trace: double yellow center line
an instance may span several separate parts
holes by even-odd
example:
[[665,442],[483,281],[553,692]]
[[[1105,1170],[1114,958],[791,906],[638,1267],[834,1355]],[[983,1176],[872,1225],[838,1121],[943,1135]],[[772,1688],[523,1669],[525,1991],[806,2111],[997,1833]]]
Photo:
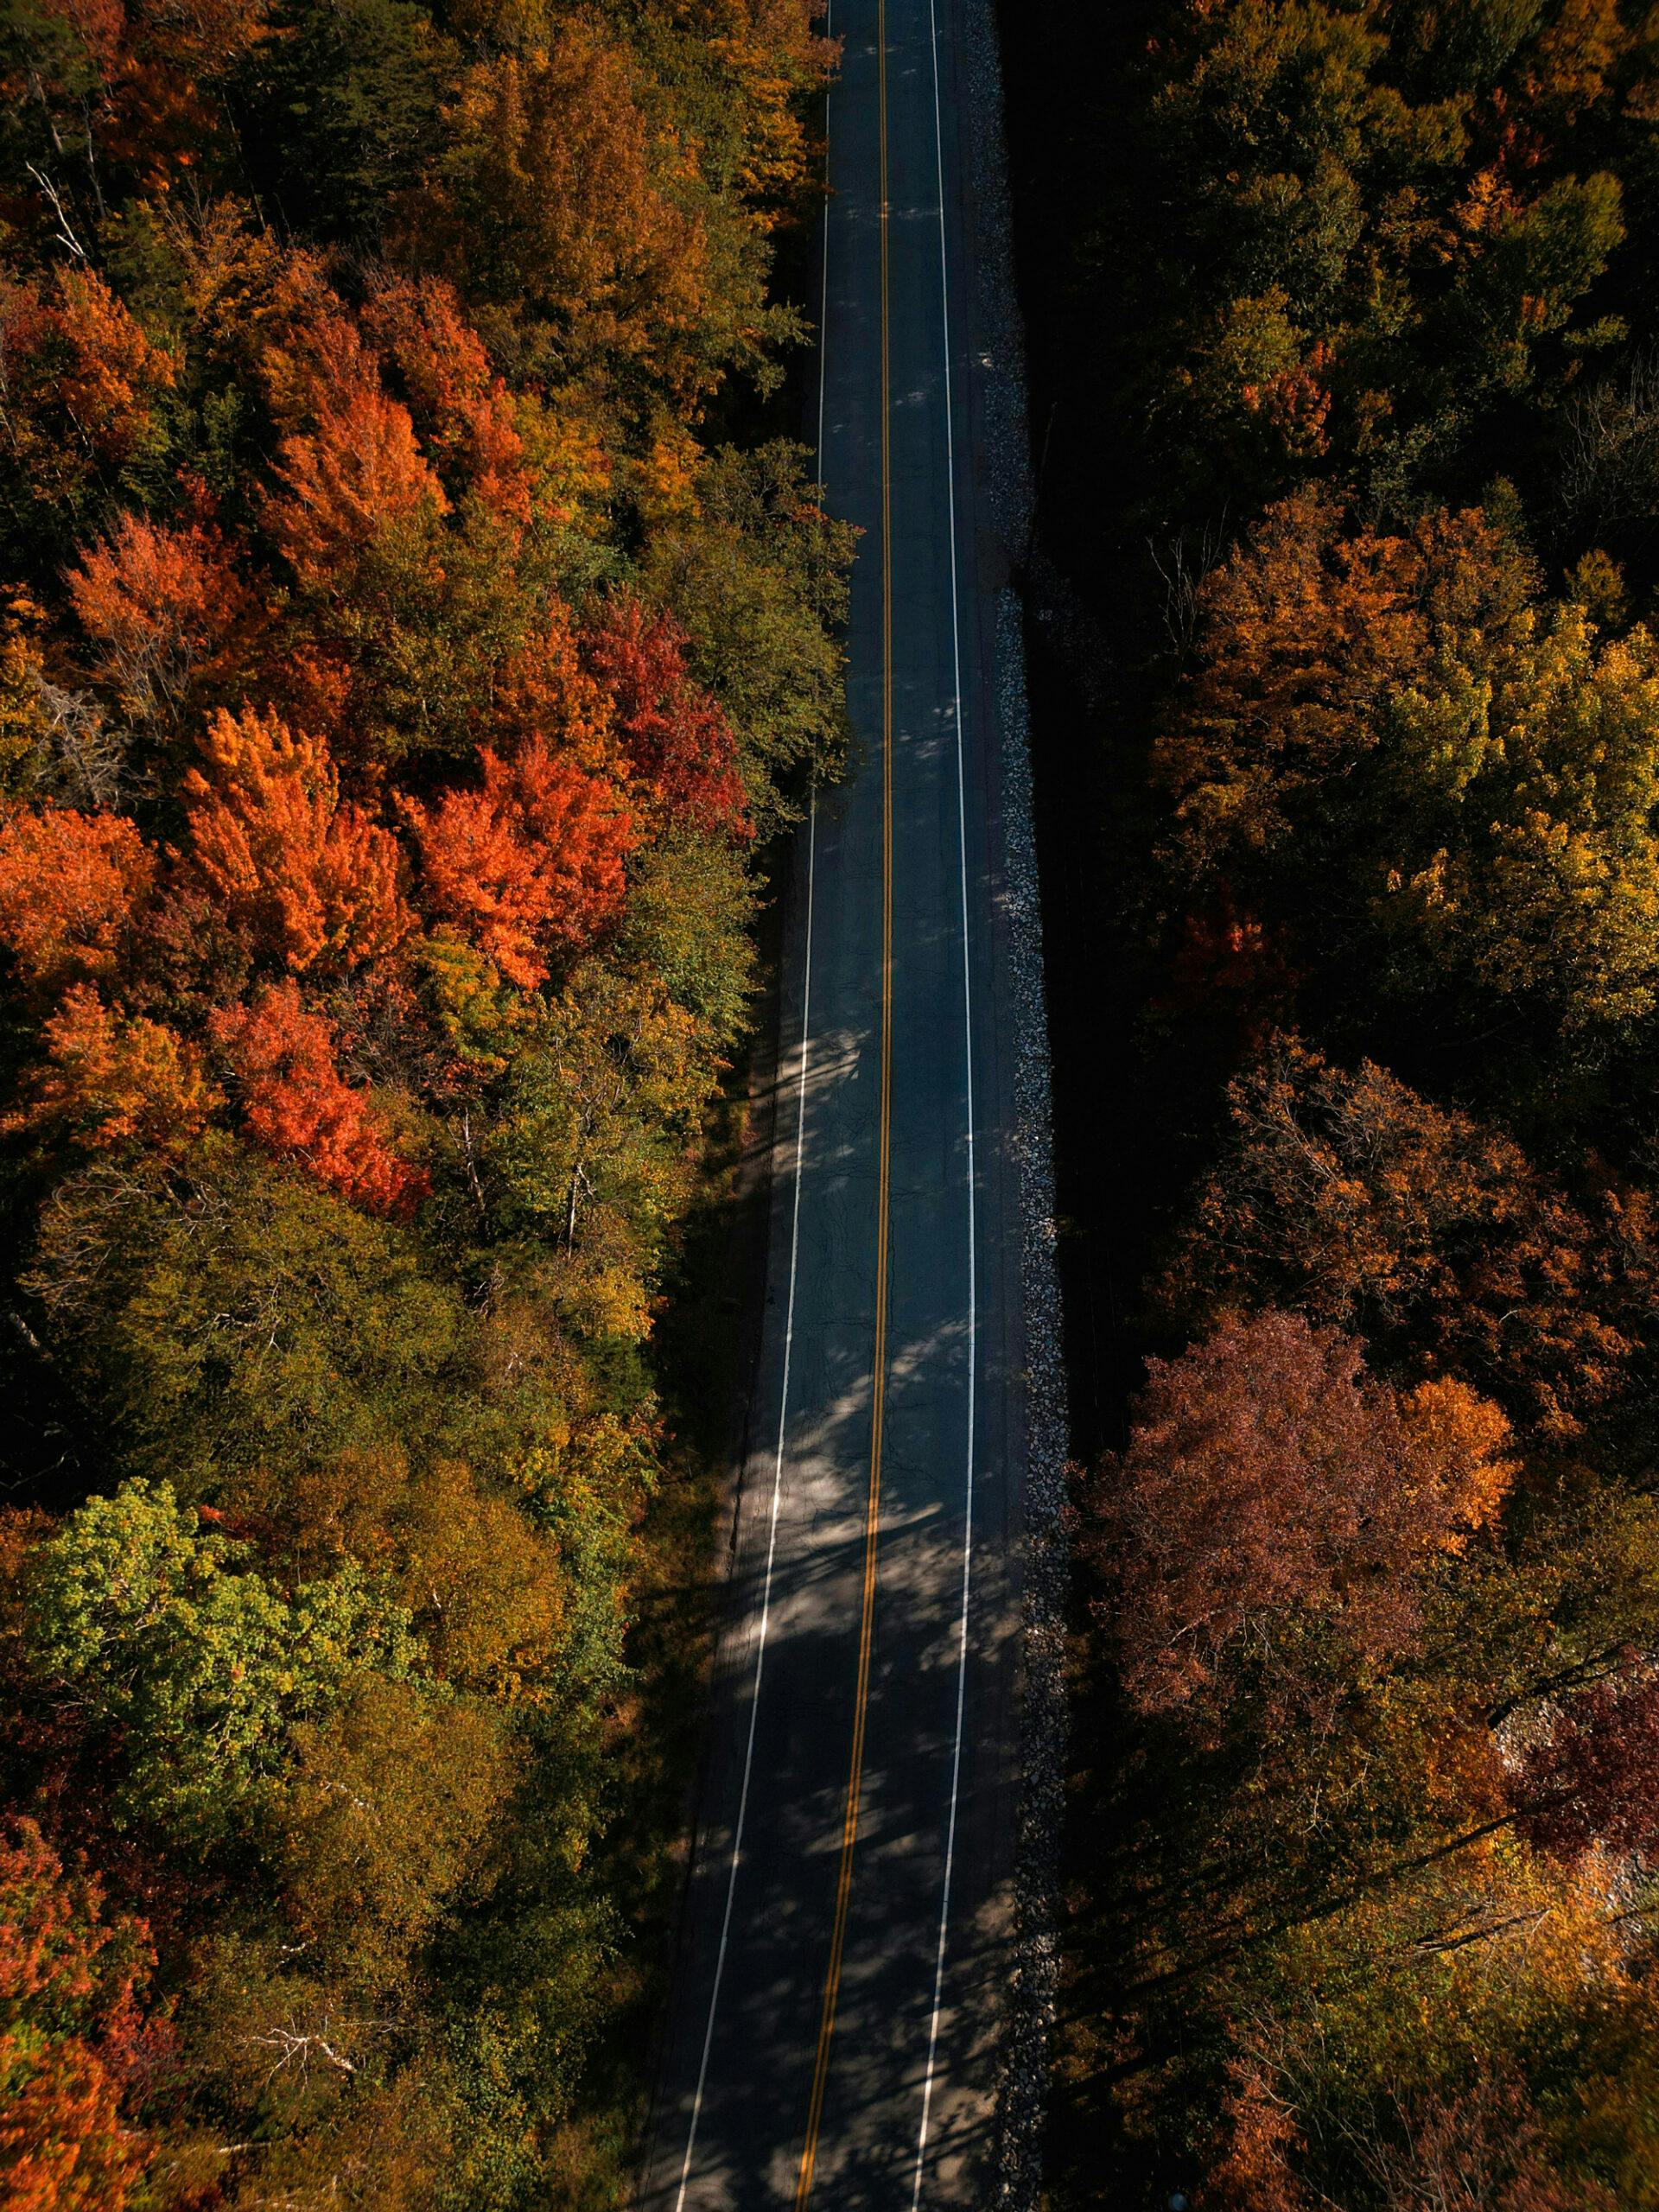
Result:
[[880,989],[876,1267],[870,1462],[866,1505],[863,1581],[852,1740],[834,1919],[806,2128],[795,2199],[796,2212],[805,2212],[813,2185],[831,2044],[834,2035],[859,1817],[876,1588],[887,1362],[893,1024],[893,699],[889,308],[889,234],[886,0],[878,0],[880,313],[882,692],[882,819]]

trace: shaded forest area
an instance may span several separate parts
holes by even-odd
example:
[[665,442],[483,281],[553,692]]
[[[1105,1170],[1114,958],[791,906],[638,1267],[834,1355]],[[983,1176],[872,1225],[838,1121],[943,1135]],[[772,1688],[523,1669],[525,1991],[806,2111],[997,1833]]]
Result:
[[842,747],[839,624],[852,546],[825,515],[774,397],[807,329],[774,284],[774,259],[813,209],[810,107],[832,60],[798,0],[5,0],[0,26],[0,1185],[6,1268],[0,1538],[0,2198],[29,2212],[333,2207],[432,2212],[616,2202],[640,2084],[641,1924],[660,1910],[680,1802],[631,1626],[693,1547],[709,1480],[664,1389],[658,1324],[755,993],[764,855]]
[[1039,498],[1029,580],[1067,1286],[1080,1452],[1071,1827],[1050,2185],[1056,2205],[1161,2205],[1177,2190],[1211,2212],[1397,2212],[1427,2205],[1546,2212],[1659,2205],[1659,2005],[1652,1871],[1659,1839],[1659,13],[1611,0],[1054,0],[1003,14]]

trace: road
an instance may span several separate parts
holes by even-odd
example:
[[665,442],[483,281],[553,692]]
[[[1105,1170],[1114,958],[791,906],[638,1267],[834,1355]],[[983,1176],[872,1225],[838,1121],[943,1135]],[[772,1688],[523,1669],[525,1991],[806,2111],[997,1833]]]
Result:
[[995,594],[1007,576],[991,521],[980,423],[972,144],[959,0],[835,0],[842,64],[830,97],[822,328],[821,469],[833,509],[861,527],[849,639],[854,772],[819,799],[801,839],[785,957],[766,1302],[687,1916],[639,2203],[642,2212],[969,2206],[988,2197],[1012,1921],[1025,1420],[1016,1179],[1011,1159],[1014,1030],[1004,913],[999,740],[991,677]]

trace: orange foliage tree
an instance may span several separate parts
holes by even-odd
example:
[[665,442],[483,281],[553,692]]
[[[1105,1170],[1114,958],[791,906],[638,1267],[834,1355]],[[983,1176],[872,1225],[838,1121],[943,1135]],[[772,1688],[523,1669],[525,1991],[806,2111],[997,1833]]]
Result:
[[48,324],[67,353],[59,386],[60,403],[73,425],[102,461],[118,466],[130,461],[155,431],[159,396],[175,385],[176,374],[172,356],[149,339],[122,302],[94,271],[70,270],[58,276],[56,301],[48,311]]
[[524,442],[516,426],[513,404],[502,378],[492,371],[483,344],[465,319],[453,288],[440,278],[391,281],[371,297],[364,315],[365,327],[394,365],[422,436],[453,480],[473,490],[492,512],[518,523],[529,522],[531,511]]
[[238,1078],[247,1128],[276,1154],[295,1160],[327,1188],[368,1211],[393,1217],[406,1217],[431,1186],[424,1172],[399,1155],[368,1094],[345,1083],[336,1066],[331,1030],[326,1018],[305,1009],[292,980],[268,988],[253,1007],[223,1010],[212,1020],[213,1034],[227,1052]]
[[613,599],[586,641],[589,664],[613,696],[617,728],[632,772],[649,804],[671,819],[683,820],[705,834],[744,837],[749,834],[747,796],[738,767],[735,735],[719,705],[690,680],[685,663],[686,634],[669,614],[652,613],[631,595]]
[[542,737],[533,736],[507,761],[489,747],[480,748],[482,788],[452,791],[430,809],[408,802],[407,811],[418,839],[428,899],[435,913],[463,927],[509,979],[532,988],[547,977],[549,949],[576,950],[620,912],[625,892],[624,865],[635,835],[628,808],[608,783],[550,752]]
[[105,1917],[103,1893],[95,1879],[69,1876],[33,1821],[13,1817],[0,1830],[0,2198],[11,2212],[122,2212],[141,2176],[149,2147],[143,2136],[123,2120],[122,2089],[137,2059],[143,2030],[136,1999],[153,1963],[147,1928],[139,1920]]
[[613,700],[601,681],[583,659],[581,639],[568,607],[555,601],[527,637],[502,661],[494,688],[495,722],[501,750],[511,750],[525,733],[544,733],[563,755],[591,770],[615,769],[618,754]]
[[126,713],[144,721],[164,715],[175,728],[196,684],[222,677],[219,652],[248,609],[250,595],[238,576],[232,554],[217,533],[199,524],[175,530],[125,512],[107,540],[85,551],[67,581],[78,616],[98,649],[94,673],[118,690]]
[[1478,512],[1428,517],[1407,537],[1349,526],[1341,501],[1313,489],[1270,506],[1243,544],[1197,589],[1197,664],[1156,746],[1156,769],[1174,798],[1177,834],[1186,859],[1202,868],[1233,854],[1273,849],[1287,836],[1301,793],[1338,780],[1377,741],[1377,711],[1390,687],[1414,679],[1439,636],[1471,627],[1493,632],[1521,617],[1538,579],[1533,564]]
[[69,808],[19,811],[0,826],[0,939],[13,953],[23,975],[35,984],[50,988],[77,975],[101,976],[113,972],[124,932],[155,880],[156,859],[129,818],[108,814],[87,815]]
[[177,377],[172,356],[150,340],[121,301],[94,271],[82,270],[59,272],[49,285],[0,276],[0,369],[7,400],[0,418],[0,454],[7,454],[28,496],[41,501],[75,497],[102,470],[120,470],[154,446],[161,431],[160,402]]
[[0,1129],[60,1131],[87,1149],[101,1149],[136,1140],[166,1152],[189,1142],[223,1100],[207,1077],[198,1052],[171,1030],[144,1017],[120,1018],[104,1005],[92,985],[73,984],[44,1029],[48,1058],[25,1107],[0,1121]]
[[436,518],[448,511],[449,504],[435,474],[420,452],[409,410],[366,379],[338,400],[325,404],[313,432],[290,436],[282,442],[277,473],[284,489],[269,503],[268,520],[278,543],[303,583],[318,588],[338,584],[353,574],[365,551],[387,531],[423,516]]
[[261,946],[298,974],[316,966],[346,967],[389,953],[407,936],[414,920],[398,887],[399,854],[396,840],[355,804],[340,799],[338,774],[322,740],[291,732],[275,715],[246,709],[235,717],[220,709],[205,739],[211,774],[192,770],[182,785],[195,866],[208,887],[232,915],[246,920]]

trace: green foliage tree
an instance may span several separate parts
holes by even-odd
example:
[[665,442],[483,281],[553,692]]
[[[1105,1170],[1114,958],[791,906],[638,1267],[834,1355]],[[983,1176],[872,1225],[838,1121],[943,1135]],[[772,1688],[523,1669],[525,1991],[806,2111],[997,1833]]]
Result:
[[353,1563],[284,1597],[251,1566],[247,1548],[201,1526],[196,1512],[179,1505],[170,1487],[129,1481],[112,1497],[89,1499],[40,1549],[30,1595],[29,1655],[42,1675],[79,1704],[95,1726],[119,1730],[126,1772],[123,1795],[133,1812],[161,1826],[217,1842],[230,1832],[259,1785],[279,1771],[296,1723],[328,1710],[358,1673],[404,1676],[417,1657],[408,1615]]
[[476,1325],[455,1287],[428,1268],[412,1232],[367,1217],[282,1166],[213,1134],[187,1161],[181,1187],[95,1166],[59,1187],[46,1217],[31,1283],[92,1420],[111,1423],[123,1459],[134,1471],[171,1478],[187,1497],[224,1497],[257,1468],[293,1469],[462,1421],[476,1392]]
[[741,765],[760,836],[798,812],[803,784],[834,774],[845,747],[842,656],[835,640],[845,619],[853,532],[823,513],[801,448],[777,441],[750,453],[722,448],[695,480],[695,512],[664,522],[647,548],[644,573],[652,594],[674,611],[690,636],[692,673],[721,702],[739,734]]
[[1418,941],[1434,968],[1463,972],[1497,999],[1540,1001],[1570,1030],[1637,1019],[1653,1007],[1659,975],[1659,675],[1647,631],[1600,643],[1582,610],[1570,606],[1541,613],[1513,644],[1493,653],[1477,635],[1459,652],[1449,643],[1427,671],[1389,702],[1381,741],[1389,751],[1400,842],[1385,856],[1384,918]]

